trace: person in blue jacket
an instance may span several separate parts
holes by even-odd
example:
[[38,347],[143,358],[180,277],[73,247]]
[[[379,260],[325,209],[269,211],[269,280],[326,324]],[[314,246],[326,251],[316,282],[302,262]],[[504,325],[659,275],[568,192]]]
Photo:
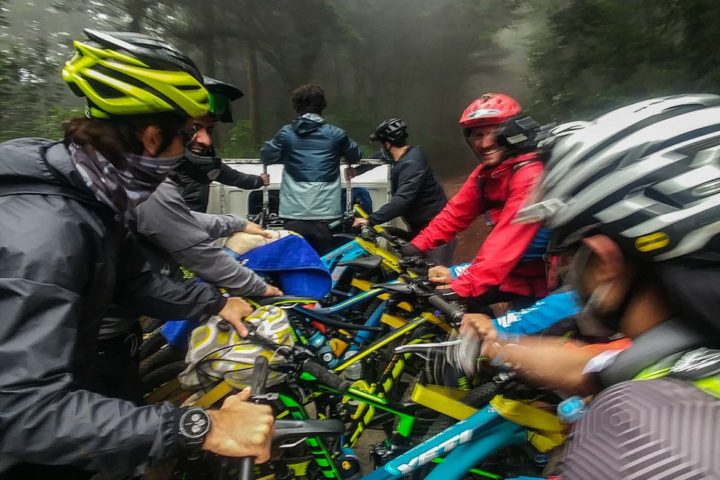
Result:
[[491,340],[498,337],[504,338],[509,337],[538,334],[550,328],[564,320],[579,314],[581,307],[579,298],[575,290],[561,290],[553,293],[526,308],[518,310],[512,310],[501,316],[495,318],[482,314],[468,314],[464,316],[460,331],[472,329],[482,338]]
[[349,163],[357,163],[362,156],[360,148],[343,130],[326,122],[322,114],[327,105],[324,92],[318,85],[309,84],[300,86],[293,92],[292,103],[298,118],[282,127],[272,139],[264,143],[259,156],[264,164],[284,163],[284,168],[280,190],[279,216],[285,220],[285,227],[302,235],[321,256],[334,247],[329,224],[342,216],[341,199],[340,166],[342,156]]

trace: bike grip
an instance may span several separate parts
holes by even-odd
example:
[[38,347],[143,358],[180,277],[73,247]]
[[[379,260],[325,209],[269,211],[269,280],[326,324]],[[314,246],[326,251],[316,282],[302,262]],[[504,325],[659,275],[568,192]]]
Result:
[[464,314],[464,311],[460,308],[456,306],[445,300],[442,296],[438,294],[433,294],[428,299],[429,303],[451,319],[457,321],[461,321]]
[[341,393],[347,392],[351,385],[351,382],[347,381],[336,374],[330,371],[319,363],[312,359],[306,359],[303,363],[303,370],[313,375],[317,380]]
[[238,480],[253,480],[254,476],[254,457],[244,457],[239,459]]
[[268,359],[264,356],[260,355],[255,358],[252,377],[251,388],[251,395],[261,395],[265,394],[265,388],[269,372],[269,364]]

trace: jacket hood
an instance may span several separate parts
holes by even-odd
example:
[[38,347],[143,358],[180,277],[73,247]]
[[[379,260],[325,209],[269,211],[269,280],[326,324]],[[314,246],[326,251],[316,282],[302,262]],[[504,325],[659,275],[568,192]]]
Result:
[[296,134],[300,136],[308,135],[322,127],[326,122],[321,116],[313,113],[307,113],[296,118],[292,123],[292,127]]
[[95,202],[97,201],[92,193],[85,185],[72,163],[69,150],[63,143],[39,138],[23,138],[0,143],[0,181],[7,184],[37,185],[42,184],[61,188],[66,192],[79,199]]

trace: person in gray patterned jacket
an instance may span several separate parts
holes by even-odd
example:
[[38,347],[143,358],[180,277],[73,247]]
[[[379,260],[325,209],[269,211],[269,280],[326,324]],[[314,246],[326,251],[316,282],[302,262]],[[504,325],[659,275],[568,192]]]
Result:
[[285,227],[302,235],[321,256],[332,249],[332,235],[328,226],[331,221],[342,216],[341,199],[340,166],[342,156],[349,163],[356,163],[363,157],[360,148],[343,130],[327,123],[321,115],[327,104],[323,90],[318,85],[301,85],[293,92],[292,103],[298,117],[292,122],[282,127],[273,138],[264,144],[260,153],[261,161],[265,164],[284,163],[284,169],[280,191],[279,216],[285,220]]
[[166,42],[143,34],[86,30],[89,41],[74,41],[74,56],[63,68],[63,78],[77,94],[87,99],[87,115],[64,122],[65,142],[35,138],[14,140],[0,144],[0,241],[2,256],[0,287],[0,479],[86,479],[98,472],[102,478],[125,478],[138,475],[148,466],[207,450],[219,455],[268,459],[273,419],[270,407],[248,404],[249,392],[230,396],[218,410],[184,409],[165,403],[142,407],[90,391],[87,386],[96,351],[99,323],[112,300],[135,313],[167,318],[191,318],[219,314],[239,331],[245,330],[242,319],[253,310],[241,298],[225,298],[208,285],[190,285],[172,281],[150,269],[132,236],[127,235],[123,218],[127,210],[146,200],[181,158],[184,144],[191,138],[191,117],[203,116],[209,108],[200,72],[191,60]]

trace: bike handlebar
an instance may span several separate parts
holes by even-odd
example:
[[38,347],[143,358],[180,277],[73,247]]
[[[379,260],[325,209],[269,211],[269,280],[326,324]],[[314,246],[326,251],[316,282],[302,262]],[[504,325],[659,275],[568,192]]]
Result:
[[[306,349],[297,345],[291,346],[281,346],[264,337],[258,335],[254,327],[248,326],[249,334],[247,338],[266,348],[273,350],[281,348],[289,348],[291,354],[301,366],[301,369],[314,376],[317,380],[341,393],[345,393],[350,387],[352,383],[343,379],[309,356],[313,354]],[[259,357],[255,361],[259,361]]]
[[463,319],[464,312],[462,308],[449,302],[439,294],[434,294],[428,297],[428,301],[431,305],[439,310],[451,321],[459,322]]
[[[269,364],[268,359],[261,355],[255,358],[253,370],[253,375],[251,385],[251,391],[253,397],[265,394],[266,388],[266,384],[269,373]],[[244,457],[239,459],[238,480],[252,480],[254,477],[253,467],[255,458],[251,457]]]

